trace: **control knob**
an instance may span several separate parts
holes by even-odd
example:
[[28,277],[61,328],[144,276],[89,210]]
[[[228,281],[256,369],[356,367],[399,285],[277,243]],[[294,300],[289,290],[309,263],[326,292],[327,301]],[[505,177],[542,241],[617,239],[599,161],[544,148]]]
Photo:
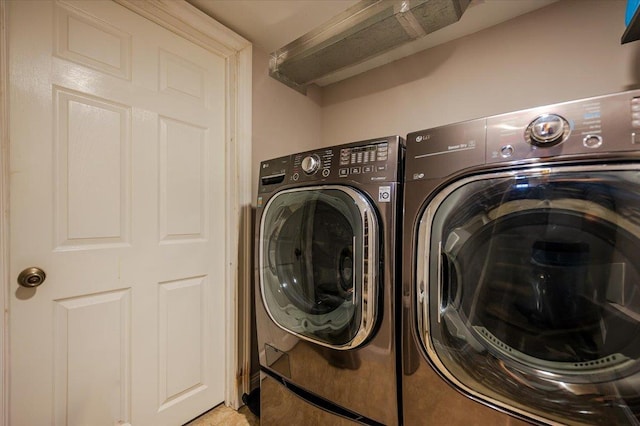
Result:
[[530,123],[525,132],[525,138],[530,144],[541,147],[550,147],[564,141],[568,138],[570,131],[570,126],[566,119],[556,114],[546,114],[540,116]]
[[316,172],[320,166],[320,158],[315,154],[311,154],[313,155],[306,156],[302,161],[301,165],[302,169],[306,174],[310,175]]

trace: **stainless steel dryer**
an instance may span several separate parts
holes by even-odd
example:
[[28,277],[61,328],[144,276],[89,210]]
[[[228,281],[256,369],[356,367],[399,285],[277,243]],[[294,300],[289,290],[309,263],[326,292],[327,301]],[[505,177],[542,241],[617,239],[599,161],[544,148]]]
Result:
[[640,90],[547,106],[416,132],[408,135],[405,185],[402,392],[405,424],[507,424],[519,421],[506,414],[532,422],[575,424],[640,424]]
[[257,203],[256,252],[256,315],[261,372],[261,424],[329,424],[352,423],[397,425],[399,421],[397,358],[397,306],[400,284],[396,285],[397,226],[400,222],[400,166],[404,153],[403,140],[398,137],[388,137],[310,151],[262,162]]

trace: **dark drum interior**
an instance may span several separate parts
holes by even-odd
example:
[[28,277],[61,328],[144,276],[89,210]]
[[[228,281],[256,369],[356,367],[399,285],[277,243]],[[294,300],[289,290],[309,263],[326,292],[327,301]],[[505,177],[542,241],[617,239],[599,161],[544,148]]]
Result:
[[573,171],[568,167],[562,172],[524,173],[520,176],[497,173],[488,178],[478,177],[453,185],[440,196],[432,221],[421,223],[421,231],[429,236],[429,304],[422,308],[428,310],[429,339],[439,360],[450,374],[469,388],[543,417],[591,424],[640,423],[640,208],[640,178],[636,171]]
[[273,320],[286,330],[329,345],[344,345],[352,341],[360,329],[362,316],[360,297],[362,290],[362,259],[364,251],[362,246],[364,225],[359,206],[351,193],[346,190],[322,188],[313,188],[304,190],[288,191],[276,195],[267,207],[264,216],[264,237],[261,242],[264,255],[262,288],[265,304]]
[[[473,234],[457,255],[450,269],[458,276],[448,284],[457,288],[449,290],[449,295],[461,291],[461,311],[474,326],[482,326],[506,346],[537,359],[561,363],[580,363],[599,360],[613,362],[617,353],[633,359],[640,357],[640,327],[635,319],[615,307],[616,300],[632,297],[635,292],[625,287],[620,274],[612,275],[612,269],[626,265],[623,270],[636,276],[626,278],[627,282],[637,283],[637,272],[634,266],[640,261],[640,248],[635,238],[611,223],[571,211],[541,209],[511,214],[493,222]],[[503,350],[504,355],[508,356],[508,350]]]
[[283,285],[282,290],[293,304],[304,312],[314,315],[325,314],[334,310],[352,297],[353,289],[353,241],[354,231],[347,218],[334,207],[321,200],[307,202],[290,216],[283,225],[275,243],[276,263],[277,274],[282,283],[297,283],[297,285]]

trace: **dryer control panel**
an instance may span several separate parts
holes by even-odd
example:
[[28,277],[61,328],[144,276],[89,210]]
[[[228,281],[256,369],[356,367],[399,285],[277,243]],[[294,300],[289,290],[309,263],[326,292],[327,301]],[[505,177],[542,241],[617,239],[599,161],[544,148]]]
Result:
[[272,191],[278,184],[284,185],[310,183],[320,183],[324,181],[365,183],[372,182],[395,182],[399,180],[401,171],[399,161],[402,157],[403,139],[397,136],[392,136],[314,150],[262,162],[260,166],[260,176],[259,189],[260,193]]
[[624,152],[640,152],[640,89],[621,93],[534,108],[410,133],[407,138],[406,181],[443,177],[486,164],[507,164],[536,161],[554,161],[570,157],[576,159],[594,157]]
[[486,163],[494,163],[533,159],[545,159],[562,156],[575,155],[587,155],[626,151],[635,151],[640,149],[640,138],[635,135],[640,129],[640,123],[635,116],[640,113],[640,90],[592,98],[520,111],[486,118],[486,138],[487,142]]

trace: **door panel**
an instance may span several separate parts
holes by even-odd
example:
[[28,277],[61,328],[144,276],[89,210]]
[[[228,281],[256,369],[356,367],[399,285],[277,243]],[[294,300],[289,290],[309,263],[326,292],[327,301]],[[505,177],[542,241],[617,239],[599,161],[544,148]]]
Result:
[[130,389],[130,330],[131,326],[130,303],[130,290],[120,290],[101,294],[78,297],[54,301],[54,327],[53,331],[55,346],[53,356],[55,397],[54,402],[55,424],[101,424],[113,414],[119,414],[123,419],[127,415],[131,398]]
[[53,193],[55,210],[54,215],[55,250],[74,248],[103,248],[107,246],[129,244],[131,223],[131,108],[114,102],[54,86],[53,91],[55,133],[53,152],[54,184]]
[[225,111],[226,61],[110,1],[80,1],[76,2],[9,2],[11,189],[11,277],[16,277],[25,267],[38,266],[47,272],[46,281],[36,289],[11,286],[11,424],[181,424],[223,401],[225,377],[224,274],[225,206]]

